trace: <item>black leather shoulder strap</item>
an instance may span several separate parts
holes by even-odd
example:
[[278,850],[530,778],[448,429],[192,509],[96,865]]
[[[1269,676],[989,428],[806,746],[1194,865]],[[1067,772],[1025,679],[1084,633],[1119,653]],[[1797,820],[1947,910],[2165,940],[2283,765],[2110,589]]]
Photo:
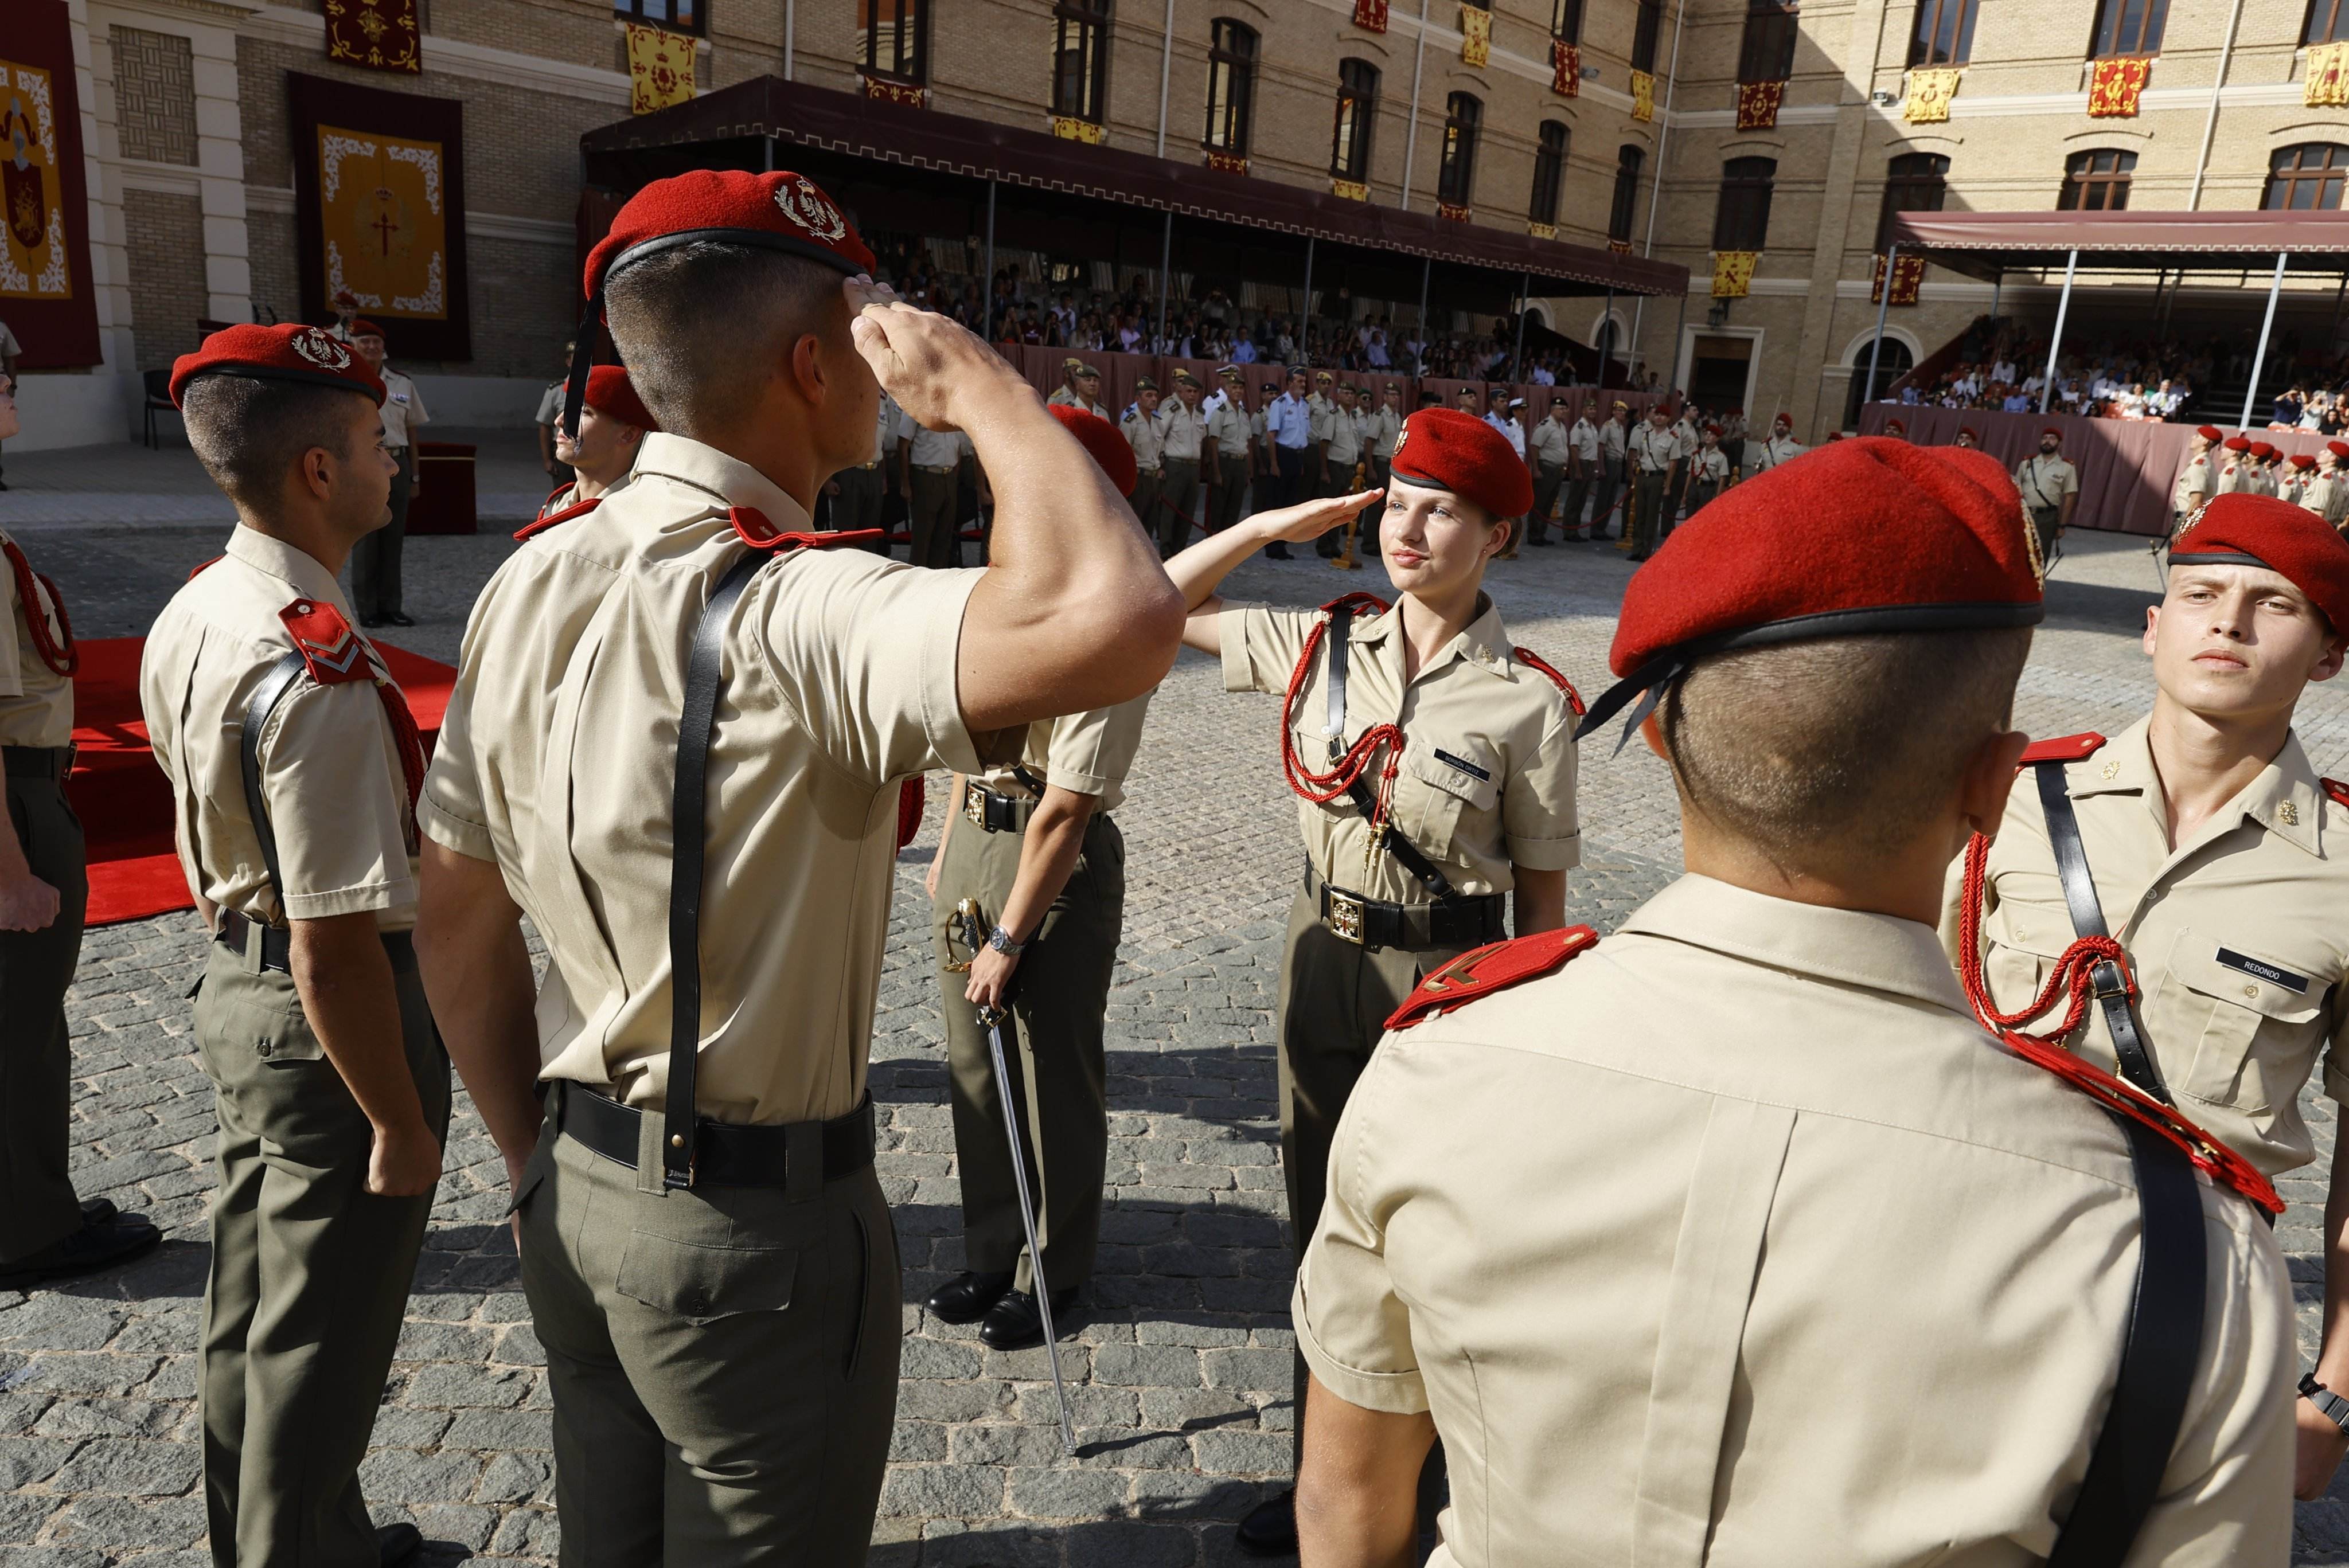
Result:
[[690,1188],[694,1180],[696,1085],[701,1000],[698,936],[704,875],[707,763],[721,677],[723,641],[732,608],[751,577],[772,558],[764,553],[747,553],[717,581],[698,623],[689,652],[672,800],[673,855],[667,924],[672,991],[671,1039],[662,1142],[664,1186]]
[[283,915],[284,897],[277,848],[263,790],[259,737],[275,707],[305,674],[307,666],[300,652],[288,652],[273,663],[251,698],[243,717],[240,746],[240,765],[244,797],[272,889]]
[[[2053,759],[2033,765],[2059,878],[2076,936],[2109,936],[2086,856],[2075,808],[2068,794],[2064,761]],[[2095,997],[2108,1026],[2121,1073],[2136,1087],[2165,1105],[2173,1102],[2146,1042],[2144,1031],[2118,966],[2106,959],[2092,969]]]
[[2199,1360],[2203,1331],[2207,1264],[2202,1210],[2195,1171],[2182,1151],[2132,1118],[2114,1116],[2129,1139],[2142,1219],[2142,1234],[2134,1299],[2115,1391],[2073,1508],[2048,1561],[2048,1568],[2121,1568],[2159,1491],[2183,1418]]
[[[1342,603],[1330,610],[1328,629],[1328,721],[1326,732],[1332,759],[1345,751],[1345,710],[1353,606]],[[1445,873],[1420,851],[1408,836],[1390,827],[1380,838],[1388,852],[1439,901],[1459,896]],[[1376,796],[1359,774],[1348,787],[1350,799],[1376,834],[1379,826]]]

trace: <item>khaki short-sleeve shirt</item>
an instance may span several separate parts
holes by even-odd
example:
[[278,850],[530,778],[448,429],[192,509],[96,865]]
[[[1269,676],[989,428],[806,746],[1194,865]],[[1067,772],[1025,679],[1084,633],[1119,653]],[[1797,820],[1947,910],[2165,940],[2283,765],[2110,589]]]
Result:
[[[2033,1568],[2048,1554],[2084,1474],[2113,1388],[2134,1293],[2140,1215],[2126,1136],[2090,1099],[2001,1048],[1974,1023],[1930,927],[1887,916],[1797,904],[1690,875],[1562,970],[1384,1037],[1354,1090],[1334,1140],[1327,1206],[1303,1255],[1291,1305],[1300,1349],[1321,1384],[1358,1407],[1433,1414],[1451,1466],[1451,1503],[1433,1564],[1468,1568],[1572,1561],[1719,1568],[1872,1568],[1888,1563]],[[2199,1368],[2156,1505],[2129,1562],[2180,1568],[2284,1568],[2292,1546],[2291,1290],[2272,1233],[2248,1202],[2199,1181],[2209,1253]]]
[[[676,741],[688,645],[710,587],[743,552],[727,508],[754,508],[778,531],[809,528],[799,504],[750,468],[689,438],[657,432],[647,437],[632,481],[588,513],[533,539],[502,567],[476,604],[422,808],[424,831],[450,850],[497,863],[550,952],[537,1014],[543,1076],[585,1083],[641,1108],[664,1102],[671,999],[667,942]],[[893,885],[899,781],[929,769],[981,770],[957,701],[956,658],[964,608],[980,571],[916,570],[856,551],[807,550],[770,563],[745,588],[724,634],[721,694],[709,758],[700,948],[703,1006],[697,1105],[703,1115],[735,1123],[785,1123],[844,1115],[861,1098]]]
[[2213,493],[2212,464],[2208,451],[2191,455],[2182,469],[2174,488],[2173,509],[2182,511],[2186,509],[2189,495],[2199,493],[2207,497]]
[[1007,764],[988,769],[979,778],[993,791],[1019,799],[1030,795],[1021,770],[1048,785],[1093,798],[1097,813],[1114,812],[1124,800],[1123,783],[1129,776],[1141,739],[1152,692],[1115,707],[1036,722],[1028,727],[1018,769]]
[[[2298,1106],[2299,1092],[2323,1056],[2325,1094],[2349,1104],[2349,810],[2331,800],[2296,738],[2191,843],[2171,850],[2145,721],[2141,721],[2064,771],[2107,929],[2125,947],[2142,995],[2137,1007],[2154,1061],[2182,1112],[2273,1178],[2313,1159],[2313,1140]],[[1984,981],[1999,1011],[2012,1013],[2029,1004],[2076,934],[2064,903],[2037,789],[2029,777],[2018,780],[1989,856],[1982,932]],[[2072,1046],[2109,1071],[2116,1057],[2101,1009],[2092,1006]],[[1957,957],[1963,861],[1951,873],[1941,928],[1953,958]],[[2022,1028],[2045,1035],[2064,1015],[2064,1004]]]
[[1563,468],[1573,453],[1568,427],[1556,419],[1545,418],[1534,426],[1528,438],[1529,451],[1538,464]]
[[[61,748],[72,743],[73,690],[70,676],[57,675],[42,658],[34,639],[30,616],[40,615],[53,645],[63,648],[66,641],[62,617],[37,576],[31,584],[35,602],[27,604],[5,552],[0,552],[0,604],[7,617],[5,631],[0,631],[0,747]],[[14,543],[3,531],[0,542]]]
[[[140,674],[140,704],[156,760],[171,784],[178,851],[189,886],[220,907],[272,924],[373,911],[387,932],[413,926],[417,894],[407,784],[397,741],[374,680],[322,685],[301,676],[274,707],[258,743],[264,802],[276,845],[283,886],[273,891],[243,787],[241,750],[247,707],[274,665],[295,645],[279,614],[295,603],[325,604],[354,622],[335,576],[313,557],[268,535],[239,526],[220,560],[197,573],[168,603],[145,641]],[[379,678],[388,679],[355,624],[352,629]]]
[[[1344,743],[1381,723],[1396,723],[1407,737],[1392,797],[1392,830],[1407,835],[1464,895],[1509,892],[1515,887],[1513,869],[1570,871],[1581,859],[1572,712],[1564,695],[1547,676],[1516,657],[1498,613],[1487,601],[1467,628],[1406,685],[1400,608],[1351,621]],[[1370,855],[1370,829],[1350,798],[1342,793],[1326,805],[1299,799],[1299,820],[1309,859],[1327,882],[1364,896],[1398,903],[1430,903],[1428,890],[1387,852]],[[1226,691],[1285,693],[1310,629],[1325,613],[1232,605],[1218,618]],[[1321,650],[1289,718],[1299,761],[1315,773],[1328,771],[1326,650]],[[1374,790],[1387,758],[1383,748],[1364,774]]]

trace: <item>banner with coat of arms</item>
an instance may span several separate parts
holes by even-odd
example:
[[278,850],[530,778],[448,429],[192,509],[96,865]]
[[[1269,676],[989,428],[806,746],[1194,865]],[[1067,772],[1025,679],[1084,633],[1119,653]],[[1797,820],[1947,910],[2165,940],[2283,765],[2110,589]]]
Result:
[[2093,67],[2087,112],[2091,118],[2133,118],[2138,114],[2141,96],[2148,82],[2153,61],[2148,57],[2095,60]]
[[[1919,304],[1921,283],[1927,263],[1924,256],[1917,254],[1900,254],[1893,269],[1889,304],[1894,306],[1914,306]],[[1887,255],[1878,253],[1875,257],[1870,303],[1875,304],[1884,300]]]
[[1557,95],[1568,98],[1578,98],[1581,75],[1578,46],[1554,38],[1552,42],[1553,90]]
[[1754,252],[1715,252],[1711,296],[1717,299],[1746,298],[1760,253]]
[[1655,78],[1651,72],[1633,70],[1630,73],[1630,81],[1633,101],[1632,119],[1645,122],[1652,122],[1655,116]]
[[1355,0],[1353,18],[1354,25],[1372,32],[1382,34],[1388,30],[1389,17],[1389,0]]
[[326,51],[328,59],[378,69],[420,74],[420,37],[416,0],[323,0]]
[[1940,123],[1949,120],[1951,104],[1960,85],[1962,69],[1956,67],[1912,69],[1909,75],[1908,92],[1903,109],[1903,119],[1909,123]]
[[387,326],[390,354],[403,359],[471,359],[464,216],[462,104],[457,100],[353,87],[344,82],[290,73],[300,299],[304,316],[316,323],[329,320],[333,297],[347,292],[357,301],[361,314]]
[[2307,107],[2334,107],[2349,105],[2349,42],[2338,42],[2308,46],[2303,103]]
[[1464,4],[1461,8],[1460,20],[1462,37],[1461,59],[1463,64],[1474,67],[1484,67],[1489,64],[1492,14],[1487,8]]
[[1784,80],[1738,84],[1736,124],[1740,131],[1775,128],[1787,83]]
[[669,33],[651,26],[631,23],[626,25],[627,54],[632,85],[631,114],[641,115],[688,100],[696,96],[696,40],[691,36]]
[[88,208],[70,20],[65,0],[7,0],[8,26],[0,35],[0,314],[22,346],[21,369],[92,366],[102,362],[88,254]]

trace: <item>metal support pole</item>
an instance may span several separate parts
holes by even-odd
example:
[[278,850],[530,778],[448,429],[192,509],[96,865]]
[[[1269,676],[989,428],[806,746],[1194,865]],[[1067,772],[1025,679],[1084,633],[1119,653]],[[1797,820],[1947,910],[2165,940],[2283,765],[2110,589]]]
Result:
[[1418,327],[1421,347],[1416,356],[1413,373],[1415,379],[1425,375],[1425,355],[1430,336],[1427,315],[1430,287],[1432,277],[1432,257],[1424,257],[1423,264],[1423,283],[1419,301]]
[[1899,245],[1895,242],[1888,251],[1879,304],[1879,313],[1876,333],[1871,344],[1868,372],[1861,404],[1863,410],[1866,405],[1873,401],[1880,356],[1898,254]]
[[1405,211],[1410,210],[1420,112],[1421,94],[1430,0],[1422,0],[1413,70],[1410,114],[1407,129],[1406,151],[1399,204]]
[[1156,156],[1165,157],[1171,71],[1172,35],[1174,19],[1174,0],[1166,1],[1162,48],[1162,71],[1156,147]]
[[1679,389],[1677,386],[1678,377],[1680,345],[1685,324],[1686,293],[1684,288],[1681,294],[1676,317],[1672,346],[1674,374],[1666,389],[1668,394]]
[[2252,367],[2240,425],[2247,428],[2251,427],[2253,406],[2256,400],[2266,352],[2279,300],[2281,285],[2289,253],[2279,252],[2276,261],[2259,342]]
[[1521,383],[1526,380],[1523,359],[1527,296],[1529,293],[1529,273],[1521,272],[1521,284],[1516,304],[1516,344],[1511,365],[1512,379]]
[[2048,412],[2053,396],[2062,335],[2065,323],[2076,269],[2077,249],[2068,252],[2067,266],[2050,346],[2039,412],[2044,415]]
[[772,172],[774,169],[775,144],[772,136],[765,136],[761,138],[762,145],[762,172]]
[[1994,323],[1999,317],[1999,310],[2002,288],[2002,268],[1994,273],[1993,284],[1993,295],[1989,315]]
[[985,234],[983,296],[983,336],[991,343],[993,339],[993,285],[997,181],[990,176],[988,185],[987,222]]
[[782,75],[786,81],[794,80],[796,0],[786,0],[785,12],[785,30]]
[[1168,294],[1171,276],[1171,242],[1173,211],[1170,207],[1165,215],[1162,243],[1162,260],[1159,271],[1159,305],[1157,335],[1162,344],[1165,338],[1167,326]]
[[[1309,235],[1305,262],[1302,304],[1299,319],[1297,352],[1300,356],[1309,356],[1308,344],[1312,309],[1312,279],[1316,241],[1314,236]],[[1304,363],[1305,359],[1300,358],[1298,363]]]
[[2328,328],[2327,347],[2337,338],[2345,296],[2349,296],[2349,273],[2344,273],[2340,287],[2336,292],[2336,301]]
[[1598,385],[1602,390],[1606,385],[1606,374],[1612,362],[1615,345],[1613,338],[1612,308],[1613,288],[1611,281],[1607,287],[1601,325],[1594,338],[1604,344],[1599,368]]

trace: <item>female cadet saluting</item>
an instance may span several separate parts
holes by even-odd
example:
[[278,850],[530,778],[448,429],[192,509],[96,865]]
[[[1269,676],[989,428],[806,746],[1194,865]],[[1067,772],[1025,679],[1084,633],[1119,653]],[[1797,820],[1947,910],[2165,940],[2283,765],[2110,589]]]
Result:
[[[1526,468],[1497,429],[1453,409],[1423,408],[1410,416],[1395,446],[1379,536],[1383,562],[1400,598],[1392,609],[1369,595],[1349,595],[1317,612],[1226,605],[1214,590],[1235,566],[1269,542],[1305,542],[1335,527],[1383,492],[1339,497],[1259,514],[1173,557],[1166,569],[1188,606],[1185,644],[1221,657],[1227,691],[1285,692],[1278,739],[1283,769],[1299,804],[1307,865],[1286,934],[1278,1006],[1282,1153],[1291,1220],[1299,1247],[1314,1233],[1338,1119],[1391,1015],[1427,974],[1468,950],[1505,937],[1504,900],[1514,892],[1518,936],[1562,925],[1567,873],[1580,859],[1572,733],[1579,703],[1561,676],[1512,643],[1481,583],[1487,564],[1532,503]],[[1265,1553],[1296,1549],[1291,1493],[1259,1506],[1238,1532],[1243,1545]],[[1303,1452],[1303,1362],[1296,1377],[1298,1452]]]

